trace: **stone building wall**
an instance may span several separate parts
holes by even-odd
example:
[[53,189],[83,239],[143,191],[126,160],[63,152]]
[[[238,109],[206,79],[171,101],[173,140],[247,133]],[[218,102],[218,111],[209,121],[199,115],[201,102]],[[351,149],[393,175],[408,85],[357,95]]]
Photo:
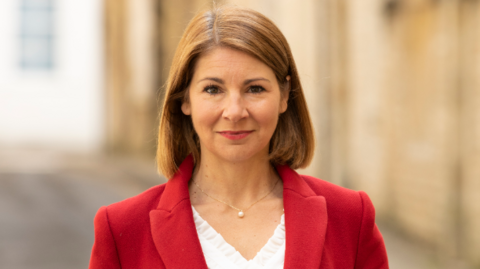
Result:
[[429,243],[447,253],[454,255],[456,248],[455,239],[457,235],[454,214],[459,209],[455,197],[458,191],[455,187],[457,175],[458,146],[457,148],[459,122],[458,107],[458,44],[457,35],[458,31],[456,5],[455,1],[436,3],[429,1],[403,1],[391,16],[390,24],[387,29],[392,38],[390,54],[396,58],[392,72],[388,76],[388,117],[391,133],[388,150],[389,161],[388,165],[390,184],[392,219],[401,227],[417,238]]
[[460,91],[458,100],[459,104],[459,118],[460,116],[459,129],[460,135],[458,143],[460,151],[458,162],[458,177],[457,188],[459,192],[457,199],[459,200],[460,210],[458,213],[457,223],[460,232],[459,245],[459,252],[466,253],[464,254],[480,268],[480,171],[480,26],[480,5],[479,1],[462,1],[459,5],[459,87]]
[[348,49],[347,125],[348,139],[346,169],[351,188],[367,190],[376,206],[379,217],[393,224],[409,236],[428,245],[439,253],[439,258],[450,257],[469,260],[473,264],[479,264],[480,255],[478,251],[480,182],[479,165],[479,92],[479,19],[480,5],[478,1],[393,1],[367,0],[360,3],[352,2],[348,5],[347,45]]
[[107,117],[106,136],[106,147],[109,152],[143,155],[151,155],[155,152],[156,130],[155,125],[158,106],[156,99],[159,82],[157,78],[158,66],[157,35],[156,31],[157,11],[157,3],[153,0],[104,0],[105,45],[104,49],[106,60],[106,86],[106,113]]

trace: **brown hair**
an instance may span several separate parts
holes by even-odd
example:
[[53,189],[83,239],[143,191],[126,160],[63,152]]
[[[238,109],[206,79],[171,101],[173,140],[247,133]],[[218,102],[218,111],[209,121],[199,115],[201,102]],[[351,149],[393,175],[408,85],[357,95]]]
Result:
[[290,75],[290,90],[287,110],[279,116],[278,124],[270,142],[270,160],[273,165],[286,164],[294,169],[306,167],[312,161],[314,148],[314,136],[312,126],[303,91],[293,57],[286,39],[274,23],[260,13],[253,10],[234,6],[223,6],[199,13],[191,20],[183,35],[175,53],[166,86],[166,93],[160,121],[157,150],[157,162],[158,168],[167,178],[171,178],[177,171],[179,165],[188,154],[192,154],[196,163],[200,161],[200,150],[199,139],[194,129],[190,116],[184,115],[181,110],[182,102],[188,101],[188,86],[193,75],[195,62],[202,54],[216,47],[227,47],[245,52],[259,59],[272,69],[281,87],[281,91],[285,92],[288,84],[286,77]]

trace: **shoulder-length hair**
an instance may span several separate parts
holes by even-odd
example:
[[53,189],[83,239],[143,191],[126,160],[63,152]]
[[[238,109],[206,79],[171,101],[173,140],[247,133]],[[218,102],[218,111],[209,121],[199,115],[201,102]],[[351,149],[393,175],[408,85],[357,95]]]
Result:
[[[160,173],[170,178],[176,173],[181,162],[185,159],[187,155],[192,154],[196,164],[200,161],[200,146],[199,139],[194,129],[190,116],[184,115],[181,110],[182,102],[188,102],[188,87],[193,75],[195,62],[200,56],[208,51],[218,47],[227,47],[247,53],[259,59],[272,69],[280,86],[282,93],[286,93],[290,89],[287,110],[279,116],[278,124],[270,142],[269,153],[270,162],[274,165],[281,165],[286,164],[294,169],[307,167],[313,158],[314,146],[314,137],[312,125],[299,77],[291,51],[286,39],[273,22],[260,13],[253,10],[234,6],[223,6],[199,13],[191,20],[182,37],[175,53],[166,85],[164,103],[160,121],[157,150],[157,165]],[[286,76],[290,76],[289,82]]]

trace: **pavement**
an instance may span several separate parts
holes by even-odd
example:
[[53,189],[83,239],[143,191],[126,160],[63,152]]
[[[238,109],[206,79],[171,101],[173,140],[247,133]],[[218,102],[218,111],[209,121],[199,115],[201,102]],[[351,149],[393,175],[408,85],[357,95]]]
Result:
[[[52,152],[17,151],[0,151],[0,269],[73,269],[88,268],[89,257],[94,238],[93,229],[93,217],[100,206],[107,205],[137,194],[155,185],[163,183],[165,179],[156,173],[153,160],[134,158],[68,155],[64,153]],[[393,228],[380,224],[380,229],[384,237],[390,262],[390,269],[468,268],[460,264],[451,265],[439,264],[432,253],[395,232]]]

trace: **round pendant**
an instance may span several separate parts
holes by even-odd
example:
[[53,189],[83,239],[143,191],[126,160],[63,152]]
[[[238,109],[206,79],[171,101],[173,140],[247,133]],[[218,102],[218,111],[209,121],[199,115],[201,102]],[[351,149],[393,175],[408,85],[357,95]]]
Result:
[[244,215],[243,211],[240,211],[238,214],[239,217],[242,218],[244,217]]

